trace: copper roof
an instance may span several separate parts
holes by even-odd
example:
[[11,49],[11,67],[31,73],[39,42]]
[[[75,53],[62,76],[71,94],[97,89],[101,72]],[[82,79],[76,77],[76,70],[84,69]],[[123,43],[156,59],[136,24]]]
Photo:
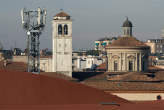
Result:
[[62,11],[62,12],[59,13],[54,16],[56,17],[69,17],[71,16],[66,13]]
[[118,39],[114,41],[110,44],[106,47],[108,48],[109,47],[149,47],[147,45],[142,42],[138,40],[134,37],[118,37]]

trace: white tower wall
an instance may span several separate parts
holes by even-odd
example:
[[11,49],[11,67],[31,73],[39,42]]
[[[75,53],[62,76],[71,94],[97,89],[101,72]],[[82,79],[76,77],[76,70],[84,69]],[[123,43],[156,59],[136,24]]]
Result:
[[[57,20],[55,19],[52,21],[53,27],[52,39],[53,39],[53,53],[52,70],[54,72],[56,72],[64,74],[68,76],[72,76],[72,21],[69,19],[63,19],[61,16],[61,19],[57,19]],[[64,25],[67,25],[68,27],[68,33],[66,34],[64,34]],[[57,32],[59,31],[58,28],[59,25],[63,26],[62,27],[62,33],[61,35]]]

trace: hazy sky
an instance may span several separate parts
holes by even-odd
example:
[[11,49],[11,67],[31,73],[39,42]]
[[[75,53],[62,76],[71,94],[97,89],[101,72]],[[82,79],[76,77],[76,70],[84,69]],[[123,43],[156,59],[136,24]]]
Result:
[[73,49],[86,48],[92,48],[95,40],[105,36],[117,36],[122,34],[121,24],[125,21],[127,15],[130,21],[131,20],[134,26],[134,36],[140,40],[144,40],[154,38],[160,38],[161,31],[164,27],[164,0],[1,0],[0,7],[0,41],[6,49],[13,47],[19,47],[24,49],[26,46],[26,36],[24,31],[21,26],[21,21],[20,10],[25,7],[28,9],[35,10],[39,7],[47,9],[47,22],[46,27],[40,39],[41,43],[40,48],[52,48],[52,37],[51,35],[52,31],[52,27],[51,22],[54,15],[58,13],[62,8],[66,12],[72,16],[73,22]]

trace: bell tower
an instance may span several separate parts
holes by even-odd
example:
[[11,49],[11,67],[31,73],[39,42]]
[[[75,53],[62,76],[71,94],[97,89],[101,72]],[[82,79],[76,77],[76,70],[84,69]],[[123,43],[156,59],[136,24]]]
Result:
[[52,71],[55,72],[59,73],[72,77],[72,21],[69,15],[66,13],[62,11],[61,12],[55,15],[53,20],[52,22],[53,34],[52,32],[53,48],[52,46],[53,52],[53,56],[52,67]]

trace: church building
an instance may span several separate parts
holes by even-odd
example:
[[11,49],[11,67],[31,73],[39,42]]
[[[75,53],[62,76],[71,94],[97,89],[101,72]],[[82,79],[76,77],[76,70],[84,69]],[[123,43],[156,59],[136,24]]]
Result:
[[133,71],[138,72],[147,71],[148,67],[148,57],[150,50],[149,46],[148,46],[142,42],[138,40],[133,36],[133,32],[132,30],[133,26],[131,21],[128,20],[128,17],[125,22],[124,22],[122,26],[123,30],[123,35],[116,40],[114,41],[106,47],[107,55],[108,61],[107,59],[108,64],[107,68],[108,72],[129,72]]
[[52,68],[52,72],[56,72],[59,73],[64,74],[71,77],[72,75],[72,21],[69,14],[66,13],[62,11],[61,12],[55,15],[53,20],[52,23],[53,30],[52,33],[53,51]]

